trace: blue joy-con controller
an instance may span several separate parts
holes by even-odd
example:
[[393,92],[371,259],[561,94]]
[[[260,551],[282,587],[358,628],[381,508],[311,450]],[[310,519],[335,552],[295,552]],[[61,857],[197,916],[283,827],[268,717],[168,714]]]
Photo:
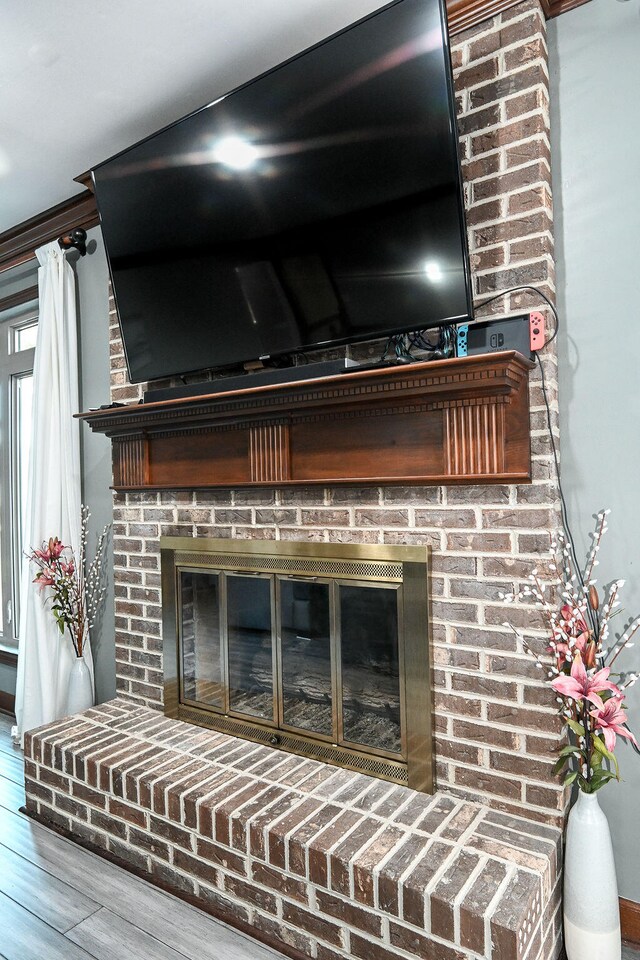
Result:
[[459,325],[457,332],[457,356],[462,357],[467,356],[468,350],[468,324]]

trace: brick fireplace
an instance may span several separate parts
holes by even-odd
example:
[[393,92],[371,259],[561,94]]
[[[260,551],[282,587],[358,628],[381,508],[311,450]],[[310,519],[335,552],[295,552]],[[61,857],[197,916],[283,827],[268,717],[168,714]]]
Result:
[[[503,624],[538,626],[536,611],[523,605],[505,607],[499,597],[526,575],[548,547],[547,531],[557,525],[558,499],[538,371],[531,374],[532,481],[531,485],[308,487],[134,492],[114,495],[116,619],[116,669],[118,693],[157,710],[163,709],[160,573],[160,536],[336,543],[427,545],[432,549],[431,598],[438,786],[454,795],[545,822],[561,823],[565,800],[562,789],[550,776],[551,752],[560,734],[554,710],[533,663]],[[548,76],[544,18],[537,0],[528,0],[452,39],[474,290],[478,300],[512,285],[534,283],[553,296],[554,285],[549,141]],[[141,398],[143,386],[128,384],[115,310],[111,316],[112,400],[134,402]],[[492,304],[491,311],[502,314],[539,305],[533,294],[519,293]],[[552,346],[544,355],[545,375],[554,419],[557,415],[556,361]]]
[[[114,494],[117,700],[37,733],[27,741],[27,795],[31,812],[81,841],[110,855],[294,956],[319,960],[421,958],[429,960],[555,960],[559,951],[559,846],[566,796],[550,772],[561,733],[554,705],[531,660],[503,623],[538,628],[537,611],[523,604],[505,606],[502,601],[549,547],[546,532],[557,525],[558,501],[538,370],[531,376],[532,484],[465,486],[315,486],[130,492]],[[433,797],[363,775],[165,718],[160,541],[161,537],[431,547],[431,639],[436,793]],[[452,38],[474,292],[478,300],[514,285],[532,283],[554,296],[547,60],[544,17],[538,0],[526,1]],[[128,383],[115,312],[111,316],[111,399],[134,403],[143,389]],[[488,308],[497,315],[540,306],[533,294],[512,294]],[[555,425],[557,414],[556,359],[552,347],[542,359]],[[352,350],[355,357],[377,357],[378,347]]]

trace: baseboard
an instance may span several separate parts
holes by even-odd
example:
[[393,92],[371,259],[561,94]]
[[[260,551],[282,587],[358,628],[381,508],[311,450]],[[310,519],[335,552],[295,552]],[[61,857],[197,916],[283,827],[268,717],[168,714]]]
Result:
[[0,646],[0,663],[12,667],[17,668],[17,650],[9,649],[3,646]]
[[14,715],[15,707],[15,696],[4,691],[0,691],[0,712],[8,714],[12,716]]
[[619,898],[620,908],[622,940],[633,943],[640,944],[640,903],[635,902],[624,898]]

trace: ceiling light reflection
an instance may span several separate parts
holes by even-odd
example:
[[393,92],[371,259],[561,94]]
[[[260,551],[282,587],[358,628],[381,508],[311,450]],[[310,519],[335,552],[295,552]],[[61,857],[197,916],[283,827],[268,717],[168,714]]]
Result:
[[224,137],[213,147],[213,157],[215,161],[235,170],[247,170],[257,161],[259,154],[257,148],[247,141],[235,136]]
[[426,261],[424,265],[424,271],[429,282],[437,283],[443,280],[443,273],[440,264],[436,261]]

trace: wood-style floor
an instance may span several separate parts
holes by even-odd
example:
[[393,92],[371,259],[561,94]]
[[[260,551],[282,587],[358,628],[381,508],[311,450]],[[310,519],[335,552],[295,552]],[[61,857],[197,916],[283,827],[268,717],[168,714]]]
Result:
[[282,960],[282,955],[255,942],[205,914],[51,832],[17,811],[24,803],[22,754],[10,741],[11,719],[0,713],[0,960],[177,960]]
[[[11,719],[0,713],[0,960],[189,960],[284,960],[282,955],[271,950],[50,831],[17,812],[24,802],[22,753],[10,741]],[[640,951],[624,946],[621,960],[640,960]]]

